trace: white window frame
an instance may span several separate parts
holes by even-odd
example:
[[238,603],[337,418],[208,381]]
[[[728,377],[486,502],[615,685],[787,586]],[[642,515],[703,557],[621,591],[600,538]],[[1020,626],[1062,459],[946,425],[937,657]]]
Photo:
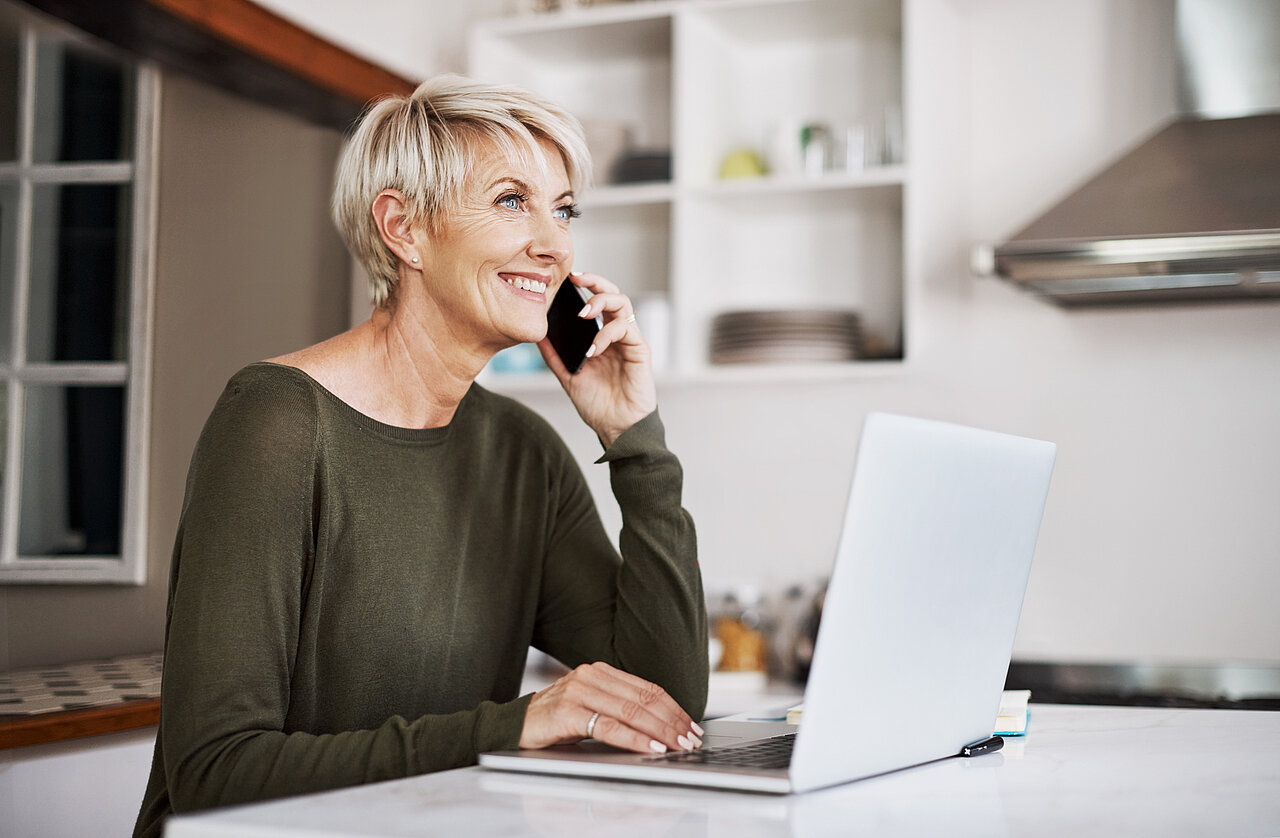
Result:
[[[34,163],[37,42],[42,35],[104,51],[104,47],[68,27],[54,25],[6,4],[21,28],[17,162],[0,162],[0,182],[18,184],[16,246],[9,362],[0,364],[0,377],[7,390],[7,406],[0,534],[0,583],[143,584],[146,578],[146,533],[155,239],[156,164],[155,158],[159,116],[159,73],[150,63],[128,58],[135,70],[135,114],[132,161],[96,163]],[[126,184],[132,188],[128,357],[125,362],[26,362],[32,228],[33,187],[38,184],[77,184],[82,183]],[[28,556],[17,553],[22,484],[25,393],[29,385],[123,385],[125,394],[122,507],[120,556]]]

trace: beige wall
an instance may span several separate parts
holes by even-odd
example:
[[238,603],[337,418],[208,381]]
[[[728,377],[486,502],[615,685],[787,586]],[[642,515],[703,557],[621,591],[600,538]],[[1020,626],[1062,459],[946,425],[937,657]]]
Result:
[[346,328],[349,262],[326,214],[332,167],[341,140],[337,131],[315,127],[178,76],[164,76],[160,133],[150,481],[147,532],[148,570],[145,586],[0,586],[0,669],[154,650],[162,645],[169,557],[181,502],[187,465],[200,428],[227,378],[243,364],[312,343]]

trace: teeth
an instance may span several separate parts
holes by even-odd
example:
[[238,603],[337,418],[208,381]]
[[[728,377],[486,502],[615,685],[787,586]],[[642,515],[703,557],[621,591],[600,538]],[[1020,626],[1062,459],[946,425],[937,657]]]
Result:
[[530,291],[538,293],[545,293],[547,286],[545,282],[536,281],[523,277],[515,277],[504,280],[509,284],[522,290]]

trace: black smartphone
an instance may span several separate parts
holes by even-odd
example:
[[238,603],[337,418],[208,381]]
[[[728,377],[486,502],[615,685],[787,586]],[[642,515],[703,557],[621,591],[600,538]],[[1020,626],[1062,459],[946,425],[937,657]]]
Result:
[[575,285],[566,277],[560,286],[547,313],[548,327],[548,337],[553,348],[570,373],[577,373],[585,360],[586,353],[603,324],[601,317],[585,319],[578,316],[590,295]]

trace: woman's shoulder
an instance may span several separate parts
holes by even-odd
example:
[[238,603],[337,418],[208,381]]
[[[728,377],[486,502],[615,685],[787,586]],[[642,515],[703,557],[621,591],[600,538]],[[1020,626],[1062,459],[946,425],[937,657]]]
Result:
[[246,365],[229,378],[223,392],[221,402],[235,403],[267,411],[291,411],[302,407],[314,409],[318,384],[300,368],[269,361],[260,361]]
[[317,401],[301,372],[287,367],[261,362],[248,365],[231,376],[203,426],[192,459],[189,481],[239,481],[247,473],[258,473],[265,479],[285,478],[293,473],[293,466],[306,470],[315,457],[317,440]]
[[206,430],[225,428],[241,436],[263,436],[267,438],[295,437],[302,433],[309,436],[314,428],[318,408],[317,385],[302,370],[270,362],[256,362],[239,369],[227,382],[211,414]]

